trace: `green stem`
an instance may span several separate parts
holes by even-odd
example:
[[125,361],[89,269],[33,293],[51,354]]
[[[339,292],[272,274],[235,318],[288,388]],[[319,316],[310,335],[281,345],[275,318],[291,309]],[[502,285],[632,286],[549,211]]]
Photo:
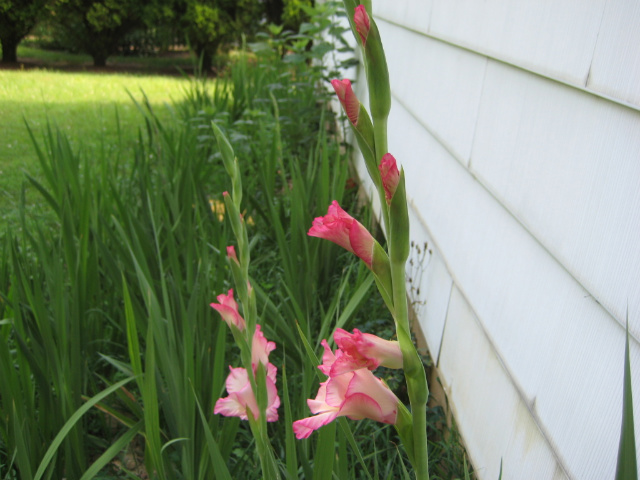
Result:
[[416,480],[429,480],[426,422],[426,407],[428,396],[428,389],[424,367],[411,338],[407,302],[405,280],[405,261],[397,262],[391,261],[391,270],[393,289],[393,296],[395,319],[398,339],[403,356],[403,364],[413,419],[414,467]]

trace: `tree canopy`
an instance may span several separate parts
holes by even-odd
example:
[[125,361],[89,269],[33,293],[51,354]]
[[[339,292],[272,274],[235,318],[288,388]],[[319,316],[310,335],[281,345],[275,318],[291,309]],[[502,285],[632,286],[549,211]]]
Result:
[[312,6],[315,0],[0,0],[0,39],[3,50],[3,61],[16,61],[17,46],[40,19],[52,25],[56,43],[76,51],[82,51],[91,55],[96,66],[104,66],[108,57],[117,52],[125,37],[135,30],[169,30],[188,45],[202,60],[202,66],[205,71],[210,69],[213,58],[222,44],[239,41],[242,34],[250,37],[266,24],[275,23],[295,31],[306,17],[303,6]]
[[17,47],[20,42],[33,28],[40,17],[47,0],[0,0],[0,42],[2,46],[2,62],[17,62]]

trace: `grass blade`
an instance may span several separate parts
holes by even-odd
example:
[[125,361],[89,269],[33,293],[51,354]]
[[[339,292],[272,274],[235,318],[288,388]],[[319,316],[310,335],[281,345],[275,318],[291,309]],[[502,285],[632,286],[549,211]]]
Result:
[[89,480],[93,478],[120,452],[127,446],[140,431],[144,425],[144,421],[140,421],[124,434],[105,451],[85,472],[79,480]]
[[637,463],[634,424],[632,390],[630,365],[629,346],[628,315],[627,318],[626,340],[625,351],[625,359],[622,424],[615,480],[637,480],[638,476],[637,471]]
[[333,464],[335,456],[335,443],[336,423],[334,422],[322,427],[319,431],[314,460],[313,480],[331,480],[332,478]]
[[109,387],[93,397],[80,407],[69,419],[63,426],[59,433],[57,434],[43,458],[34,476],[34,480],[39,480],[44,474],[46,469],[53,458],[58,448],[72,428],[89,409],[106,397],[136,377],[130,377],[119,382]]
[[199,401],[197,398],[195,390],[193,390],[193,394],[202,422],[207,444],[208,449],[214,472],[217,479],[224,480],[232,480],[232,479],[217,443],[214,438]]

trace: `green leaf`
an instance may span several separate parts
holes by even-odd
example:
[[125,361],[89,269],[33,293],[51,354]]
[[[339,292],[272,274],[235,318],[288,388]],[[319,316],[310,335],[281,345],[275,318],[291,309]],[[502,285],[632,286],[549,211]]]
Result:
[[206,442],[215,475],[217,479],[224,480],[232,480],[231,476],[224,460],[221,454],[217,443],[214,438],[194,389],[192,384],[193,395],[200,415],[205,435]]
[[322,427],[319,432],[317,444],[314,460],[313,480],[331,480],[332,478],[333,464],[335,456],[335,443],[336,423],[333,422]]
[[44,474],[49,464],[55,455],[57,449],[74,426],[87,411],[97,403],[135,378],[136,377],[130,377],[119,382],[109,387],[93,397],[84,404],[68,419],[54,439],[43,457],[34,477],[34,480],[39,480]]
[[623,407],[622,424],[615,480],[637,480],[638,476],[634,427],[633,408],[631,376],[629,350],[628,314],[627,315],[627,322],[625,352],[624,380]]
[[140,431],[145,424],[142,420],[137,423],[108,448],[85,472],[79,480],[89,480],[94,478],[111,460],[127,446]]

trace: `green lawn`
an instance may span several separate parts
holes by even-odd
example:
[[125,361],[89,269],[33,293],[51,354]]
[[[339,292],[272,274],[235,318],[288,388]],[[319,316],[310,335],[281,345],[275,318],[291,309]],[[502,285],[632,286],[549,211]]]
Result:
[[[0,225],[14,214],[25,171],[38,176],[35,152],[25,124],[29,125],[39,139],[47,120],[65,132],[76,149],[81,144],[84,150],[98,152],[102,149],[122,149],[135,140],[138,128],[143,124],[142,116],[127,92],[131,93],[137,101],[143,100],[143,90],[160,118],[166,118],[172,113],[168,105],[173,100],[178,101],[184,96],[188,81],[180,77],[58,72],[43,70],[13,71],[0,71],[0,203],[7,208],[0,209]],[[117,118],[121,128],[122,142],[118,141]]]

